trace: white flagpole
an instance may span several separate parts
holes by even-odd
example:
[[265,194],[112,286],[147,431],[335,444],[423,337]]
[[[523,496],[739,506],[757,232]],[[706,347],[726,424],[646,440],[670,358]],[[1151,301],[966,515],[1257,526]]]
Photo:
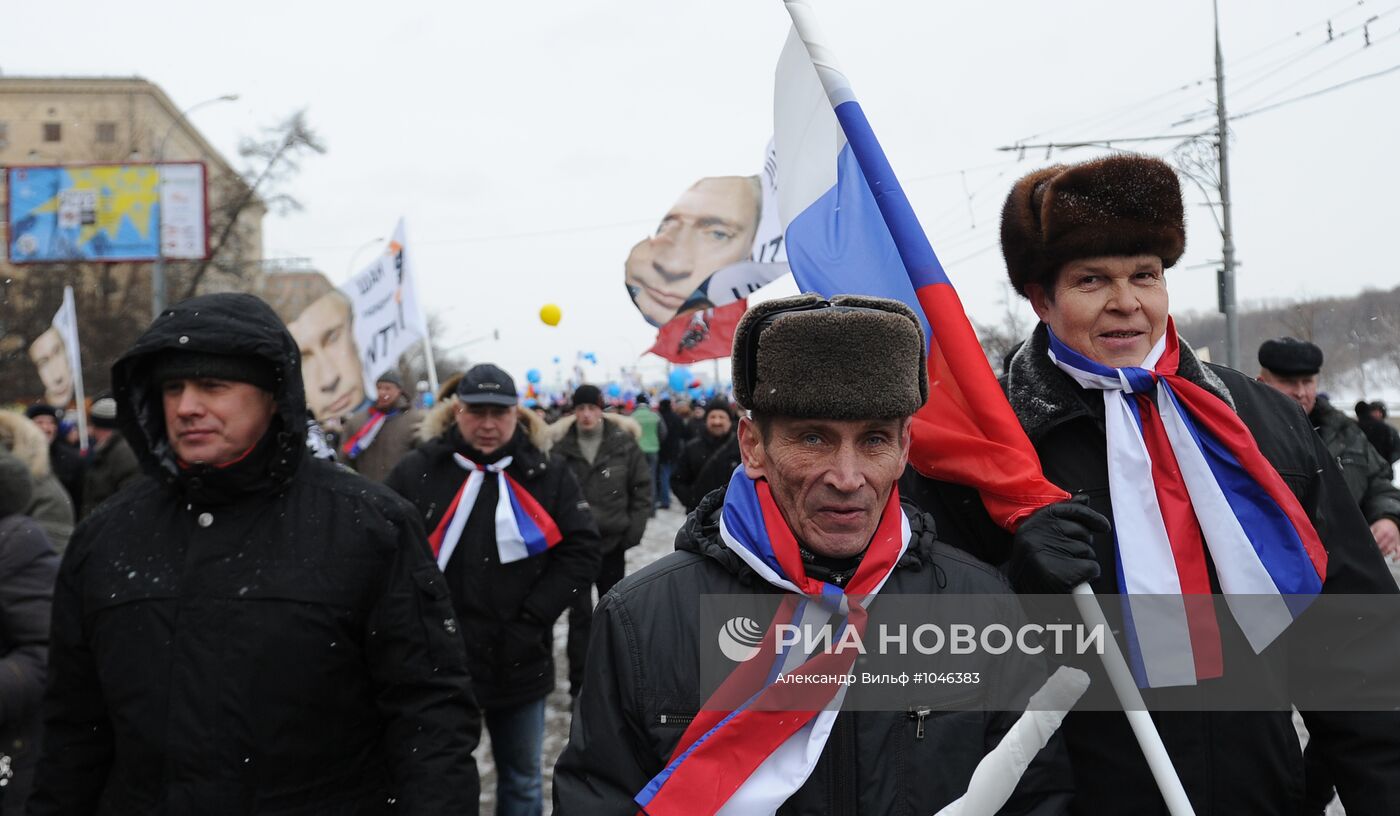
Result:
[[61,312],[65,315],[64,326],[59,328],[67,348],[68,360],[75,388],[75,401],[79,434],[80,451],[85,454],[88,448],[85,396],[74,294],[71,285],[65,286]]
[[[1194,816],[1194,812],[1157,731],[1146,709],[1115,639],[1110,636],[1105,638],[1107,646],[1102,659],[1113,686],[1170,812],[1171,816]],[[841,71],[813,10],[806,0],[782,0],[803,43],[833,108],[854,98],[849,81]],[[1074,589],[1075,600],[1087,624],[1107,624],[1091,589],[1085,584]]]
[[1081,583],[1073,589],[1074,601],[1085,623],[1092,629],[1098,626],[1103,626],[1105,649],[1101,656],[1102,662],[1171,815],[1176,816],[1194,816],[1194,811],[1142,697],[1094,593],[1087,583]]

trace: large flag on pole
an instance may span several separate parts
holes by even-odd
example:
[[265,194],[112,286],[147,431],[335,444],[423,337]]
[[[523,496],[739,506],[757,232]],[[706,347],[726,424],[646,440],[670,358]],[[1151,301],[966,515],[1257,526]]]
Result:
[[401,355],[423,341],[432,393],[436,393],[438,385],[426,319],[416,291],[413,258],[407,241],[404,220],[400,218],[385,252],[340,288],[350,302],[354,319],[354,338],[360,353],[367,396],[373,397],[375,380],[384,372],[398,365]]
[[79,430],[80,450],[86,452],[88,445],[86,418],[85,398],[74,293],[72,286],[65,286],[62,303],[51,324],[63,340],[75,393],[76,417]]
[[900,299],[921,315],[928,343],[930,399],[914,418],[911,464],[927,477],[976,487],[995,522],[1010,531],[1037,508],[1069,497],[1044,477],[1035,452],[1003,394],[953,288],[934,253],[844,75],[835,66],[830,54],[816,38],[810,10],[800,2],[786,3],[795,23],[778,64],[774,107],[779,211],[784,223],[788,262],[800,290],[831,296],[845,292]]

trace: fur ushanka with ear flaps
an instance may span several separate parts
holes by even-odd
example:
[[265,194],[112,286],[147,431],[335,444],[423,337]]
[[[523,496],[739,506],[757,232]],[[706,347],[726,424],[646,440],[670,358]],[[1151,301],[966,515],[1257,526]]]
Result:
[[1004,205],[1000,238],[1010,281],[1017,292],[1025,296],[1027,284],[1050,285],[1064,263],[1083,258],[1111,256],[1157,255],[1166,269],[1174,265],[1185,250],[1183,202],[1178,178],[1172,167],[1155,158],[1133,155],[1118,155],[1074,165],[1057,165],[1034,172],[1016,181]]
[[734,397],[742,407],[762,415],[843,420],[906,418],[916,412],[928,398],[926,346],[920,321],[906,305],[895,300],[842,294],[827,301],[813,293],[762,302],[748,309],[736,330],[732,361]]

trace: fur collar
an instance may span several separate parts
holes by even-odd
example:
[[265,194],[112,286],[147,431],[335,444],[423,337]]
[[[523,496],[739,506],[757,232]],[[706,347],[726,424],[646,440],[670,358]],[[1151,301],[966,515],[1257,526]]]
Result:
[[[640,442],[642,431],[640,424],[630,417],[625,415],[610,413],[603,413],[602,417],[606,423],[619,430],[628,433],[636,441]],[[548,426],[548,437],[551,445],[559,443],[566,436],[576,423],[574,415],[567,415]]]
[[[418,435],[420,443],[429,441],[444,434],[453,423],[453,416],[459,399],[454,395],[440,401],[429,410],[419,426]],[[549,426],[534,411],[517,405],[517,414],[519,425],[525,430],[530,442],[543,453],[547,454],[551,446],[548,432]]]
[[23,415],[12,411],[0,411],[0,447],[8,450],[26,466],[32,476],[37,481],[46,477],[51,473],[49,443],[44,433],[34,422]]
[[[1034,443],[1044,431],[1063,420],[1092,412],[1085,398],[1085,391],[1049,359],[1048,331],[1042,322],[1012,358],[1002,382],[1008,398],[1023,428]],[[1222,380],[1199,360],[1184,339],[1180,339],[1180,358],[1178,374],[1219,397],[1234,409],[1234,401]]]

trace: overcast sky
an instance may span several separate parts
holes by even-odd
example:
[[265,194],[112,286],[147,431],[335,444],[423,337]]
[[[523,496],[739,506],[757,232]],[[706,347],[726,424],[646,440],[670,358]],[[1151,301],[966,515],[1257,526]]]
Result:
[[[241,99],[196,111],[191,119],[235,164],[238,140],[304,106],[330,152],[309,159],[289,188],[306,210],[264,221],[266,257],[306,257],[338,283],[371,258],[368,244],[406,216],[423,299],[449,322],[448,345],[500,333],[465,350],[517,373],[591,350],[610,373],[643,353],[655,334],[635,311],[621,284],[622,260],[683,189],[700,176],[757,173],[771,132],[773,70],[789,24],[780,0],[538,0],[526,3],[358,2],[126,2],[119,6],[82,0],[62,7],[18,3],[0,31],[0,69],[7,75],[140,75],[160,85],[181,108],[230,92]],[[1004,270],[997,241],[1000,207],[1013,179],[1049,162],[1090,159],[1095,151],[1003,153],[994,149],[1011,143],[1193,134],[1213,126],[1213,117],[1172,128],[1171,124],[1214,105],[1211,5],[1207,0],[983,0],[812,0],[837,54],[944,264],[974,318],[993,322],[1002,309]],[[1234,122],[1231,171],[1242,301],[1353,292],[1400,283],[1393,246],[1400,181],[1399,72]],[[1400,64],[1400,2],[1221,0],[1230,112],[1242,112]],[[1202,192],[1188,185],[1188,248],[1170,279],[1174,311],[1214,309],[1214,270],[1193,267],[1220,258],[1220,238]],[[547,301],[561,305],[564,323],[549,329],[537,317]],[[1375,15],[1368,49],[1358,25]],[[648,356],[642,366],[660,376],[663,364]]]

